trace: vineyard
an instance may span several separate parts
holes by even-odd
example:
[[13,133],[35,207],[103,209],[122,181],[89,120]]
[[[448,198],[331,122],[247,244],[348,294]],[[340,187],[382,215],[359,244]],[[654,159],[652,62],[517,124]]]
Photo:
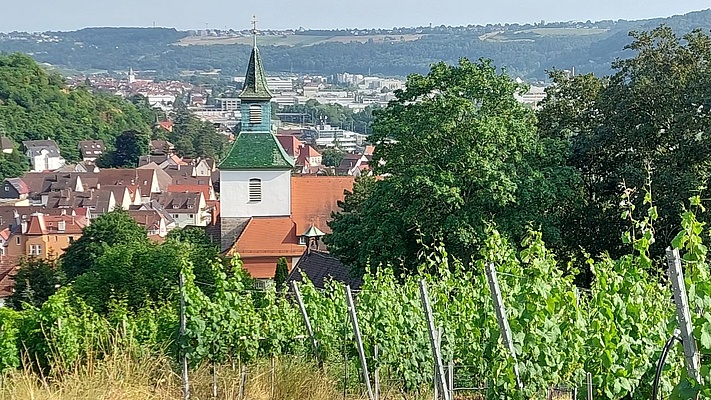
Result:
[[[595,278],[587,289],[576,288],[574,271],[560,264],[544,244],[539,233],[531,232],[518,252],[493,228],[478,257],[468,262],[452,260],[442,246],[426,247],[417,275],[395,276],[389,268],[365,275],[362,287],[353,295],[364,355],[371,379],[377,372],[384,386],[401,398],[422,398],[433,389],[433,353],[420,284],[424,282],[431,305],[433,324],[441,330],[441,362],[453,365],[453,384],[458,388],[476,388],[477,395],[489,399],[545,399],[551,388],[576,388],[584,394],[587,374],[591,374],[594,399],[649,399],[657,363],[665,343],[678,325],[668,282],[647,252],[654,238],[650,224],[656,210],[650,205],[648,217],[640,221],[631,220],[635,229],[623,237],[633,253],[615,260],[608,258],[586,260]],[[322,291],[307,281],[297,286],[314,335],[315,349],[294,294],[285,288],[256,291],[235,257],[226,267],[215,260],[216,279],[206,292],[206,284],[196,280],[186,256],[183,261],[185,326],[180,330],[180,305],[171,303],[130,313],[119,300],[106,316],[98,315],[73,295],[71,286],[63,288],[40,308],[18,311],[0,308],[0,368],[7,373],[21,367],[32,368],[55,377],[92,357],[110,357],[103,351],[117,345],[141,355],[159,348],[173,359],[176,376],[185,357],[188,376],[211,366],[220,371],[226,366],[249,375],[251,366],[264,364],[265,360],[312,360],[352,396],[367,393],[344,286],[333,281]],[[701,377],[707,385],[711,380],[707,358],[711,349],[711,279],[702,238],[704,226],[688,211],[672,245],[682,251],[696,341],[702,356]],[[686,378],[681,346],[673,347],[661,376],[662,398],[689,398],[694,390],[710,396],[711,387]],[[494,264],[510,328],[515,358],[504,344],[485,270],[488,263]],[[692,205],[700,209],[700,201],[692,198]]]

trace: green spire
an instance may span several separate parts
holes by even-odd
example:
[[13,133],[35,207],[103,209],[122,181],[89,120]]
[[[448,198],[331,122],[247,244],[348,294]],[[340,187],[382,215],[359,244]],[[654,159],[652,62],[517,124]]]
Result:
[[252,25],[253,23],[253,47],[248,66],[243,89],[239,97],[242,99],[255,100],[270,100],[272,95],[267,86],[266,74],[265,74],[261,58],[256,43],[256,37],[257,33],[256,24],[256,18],[253,18]]

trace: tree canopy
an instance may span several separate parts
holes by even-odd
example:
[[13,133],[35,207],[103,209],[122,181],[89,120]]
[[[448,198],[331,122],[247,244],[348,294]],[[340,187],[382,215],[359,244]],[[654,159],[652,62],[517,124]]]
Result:
[[528,223],[541,227],[547,239],[554,243],[559,241],[559,218],[575,194],[576,171],[564,165],[566,148],[564,141],[553,139],[540,140],[536,132],[534,113],[516,101],[513,95],[526,89],[504,73],[499,73],[489,60],[474,63],[462,58],[457,65],[435,64],[426,76],[414,74],[408,77],[406,90],[396,91],[396,98],[384,110],[376,112],[371,140],[377,144],[374,159],[385,161],[374,165],[375,173],[386,176],[383,180],[363,185],[346,197],[344,211],[335,215],[331,227],[334,233],[327,239],[334,253],[350,261],[362,271],[368,261],[373,265],[405,261],[405,265],[416,265],[413,261],[421,247],[441,240],[455,257],[466,260],[472,255],[490,221],[498,224],[501,230],[516,238],[524,234]]
[[68,279],[72,280],[78,276],[94,269],[97,261],[109,247],[120,244],[143,243],[148,243],[147,233],[144,228],[134,221],[127,212],[119,209],[104,214],[93,220],[91,224],[84,228],[81,237],[72,243],[61,257],[61,266]]
[[648,32],[631,32],[633,41],[627,48],[635,53],[634,57],[617,61],[613,66],[616,72],[610,76],[599,78],[589,75],[570,77],[558,71],[551,74],[555,84],[547,90],[547,96],[538,114],[538,127],[543,137],[564,139],[569,142],[568,164],[579,170],[583,185],[583,200],[576,211],[568,215],[566,238],[596,254],[605,251],[618,255],[623,249],[620,237],[625,229],[618,205],[622,194],[627,191],[639,209],[644,198],[642,188],[649,177],[659,219],[654,223],[659,245],[653,246],[653,254],[660,254],[676,235],[686,199],[695,194],[708,198],[707,186],[711,176],[711,74],[711,37],[696,30],[679,39],[669,27],[662,26]]

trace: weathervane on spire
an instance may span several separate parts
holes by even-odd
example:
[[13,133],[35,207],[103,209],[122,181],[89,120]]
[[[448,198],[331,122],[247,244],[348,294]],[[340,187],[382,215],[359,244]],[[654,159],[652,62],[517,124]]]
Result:
[[256,15],[255,15],[254,14],[251,22],[253,27],[252,31],[253,37],[253,44],[255,48],[256,46],[257,26],[257,22]]

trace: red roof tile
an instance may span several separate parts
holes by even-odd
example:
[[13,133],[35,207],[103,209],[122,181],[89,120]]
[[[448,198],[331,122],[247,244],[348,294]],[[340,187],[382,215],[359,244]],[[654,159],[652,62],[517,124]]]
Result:
[[298,239],[296,231],[296,225],[290,217],[253,217],[248,223],[241,235],[238,238],[235,244],[227,253],[228,257],[238,253],[243,260],[253,257],[296,257],[303,253],[305,247],[298,245]]
[[331,220],[331,213],[339,210],[337,203],[345,198],[344,191],[353,189],[354,177],[350,176],[292,176],[291,181],[291,215],[296,224],[297,235],[304,233],[312,224],[326,233],[332,232],[326,223]]

